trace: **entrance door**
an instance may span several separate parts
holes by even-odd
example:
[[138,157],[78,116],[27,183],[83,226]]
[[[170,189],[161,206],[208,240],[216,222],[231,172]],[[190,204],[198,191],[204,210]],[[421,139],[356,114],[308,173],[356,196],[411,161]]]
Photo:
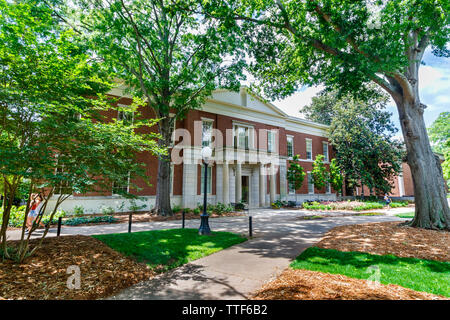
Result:
[[241,198],[243,203],[249,203],[249,176],[241,176],[242,184],[242,193]]

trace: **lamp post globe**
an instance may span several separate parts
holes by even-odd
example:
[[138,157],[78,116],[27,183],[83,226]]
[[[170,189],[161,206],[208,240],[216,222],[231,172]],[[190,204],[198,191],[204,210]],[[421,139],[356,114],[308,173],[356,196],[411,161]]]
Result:
[[203,147],[201,151],[201,154],[203,161],[207,163],[211,157],[212,155],[212,149],[208,146],[204,147]]
[[207,178],[208,170],[208,162],[212,155],[212,150],[210,147],[206,146],[207,147],[203,147],[201,153],[204,164],[204,189],[203,191],[204,195],[203,208],[203,212],[201,215],[201,224],[199,230],[199,234],[202,235],[210,235],[211,231],[209,225],[209,216],[207,213],[207,186],[208,176]]

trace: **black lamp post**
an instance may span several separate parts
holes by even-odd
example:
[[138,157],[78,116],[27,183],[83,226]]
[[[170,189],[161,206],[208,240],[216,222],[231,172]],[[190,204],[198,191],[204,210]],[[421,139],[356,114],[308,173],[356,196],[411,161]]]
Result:
[[203,208],[203,212],[201,215],[201,224],[199,230],[199,235],[210,235],[211,231],[209,225],[209,216],[207,213],[207,172],[209,159],[212,155],[212,149],[209,147],[204,147],[201,152],[202,157],[204,165],[204,195]]

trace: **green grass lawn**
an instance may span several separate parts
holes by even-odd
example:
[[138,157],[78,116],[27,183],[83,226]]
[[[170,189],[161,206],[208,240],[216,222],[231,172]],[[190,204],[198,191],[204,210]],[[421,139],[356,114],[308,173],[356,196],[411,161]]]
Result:
[[343,252],[335,250],[312,247],[306,250],[291,263],[292,269],[304,269],[334,274],[341,274],[349,277],[361,279],[368,279],[371,274],[367,269],[371,266],[378,266],[381,274],[380,282],[384,284],[395,284],[418,291],[428,292],[445,296],[450,298],[450,263],[444,262],[411,258],[402,258],[391,255],[376,255],[360,252]]
[[396,214],[397,217],[404,218],[410,218],[410,219],[414,218],[415,212],[406,212],[408,213],[404,213]]
[[92,236],[100,240],[113,249],[140,262],[146,263],[149,267],[158,272],[164,272],[170,269],[178,267],[188,262],[198,259],[247,240],[245,237],[235,234],[227,232],[214,232],[209,236],[198,236],[198,229],[168,229],[166,230],[158,230],[129,233],[123,233],[100,235]]
[[376,212],[367,212],[363,213],[359,213],[354,216],[382,216],[386,215],[384,213]]

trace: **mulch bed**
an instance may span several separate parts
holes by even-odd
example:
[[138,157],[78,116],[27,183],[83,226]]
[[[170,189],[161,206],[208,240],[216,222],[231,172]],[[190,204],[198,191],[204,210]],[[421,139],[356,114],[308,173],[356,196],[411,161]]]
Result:
[[300,270],[286,269],[277,279],[265,285],[251,297],[251,299],[260,300],[430,300],[447,299],[443,297],[423,292],[419,292],[396,285],[389,284],[389,285],[380,284],[372,288],[366,280],[350,278],[342,275],[331,274],[307,270]]
[[380,223],[372,223],[342,226],[334,228],[328,232],[316,246],[321,248],[330,249],[334,249],[342,251],[358,251],[381,255],[391,254],[401,257],[409,257],[432,260],[443,261],[450,261],[450,232],[420,229],[401,225],[399,222],[384,222]]
[[[58,238],[54,237],[45,239],[41,248],[32,256],[26,259],[22,265],[11,261],[0,262],[0,299],[95,299],[109,296],[123,289],[155,275],[145,264],[138,263],[131,259],[124,256],[110,248],[97,239],[85,236],[66,236]],[[73,273],[67,273],[67,268],[72,265],[80,266],[81,284],[81,289],[68,289],[67,284],[68,279]],[[12,241],[7,244],[11,246],[17,245],[17,241]],[[31,240],[29,244],[34,245],[37,240]]]
[[[331,229],[315,246],[322,248],[344,251],[358,251],[381,255],[391,254],[401,257],[409,257],[441,261],[450,261],[450,232],[419,229],[405,226],[397,222],[384,222],[342,226]],[[275,280],[266,284],[250,298],[252,299],[287,300],[329,299],[348,300],[359,299],[363,300],[380,299],[386,300],[437,299],[449,299],[444,297],[422,292],[418,292],[392,284],[387,285],[381,284],[374,288],[365,280],[351,278],[346,276],[299,269],[295,270],[288,268]]]

